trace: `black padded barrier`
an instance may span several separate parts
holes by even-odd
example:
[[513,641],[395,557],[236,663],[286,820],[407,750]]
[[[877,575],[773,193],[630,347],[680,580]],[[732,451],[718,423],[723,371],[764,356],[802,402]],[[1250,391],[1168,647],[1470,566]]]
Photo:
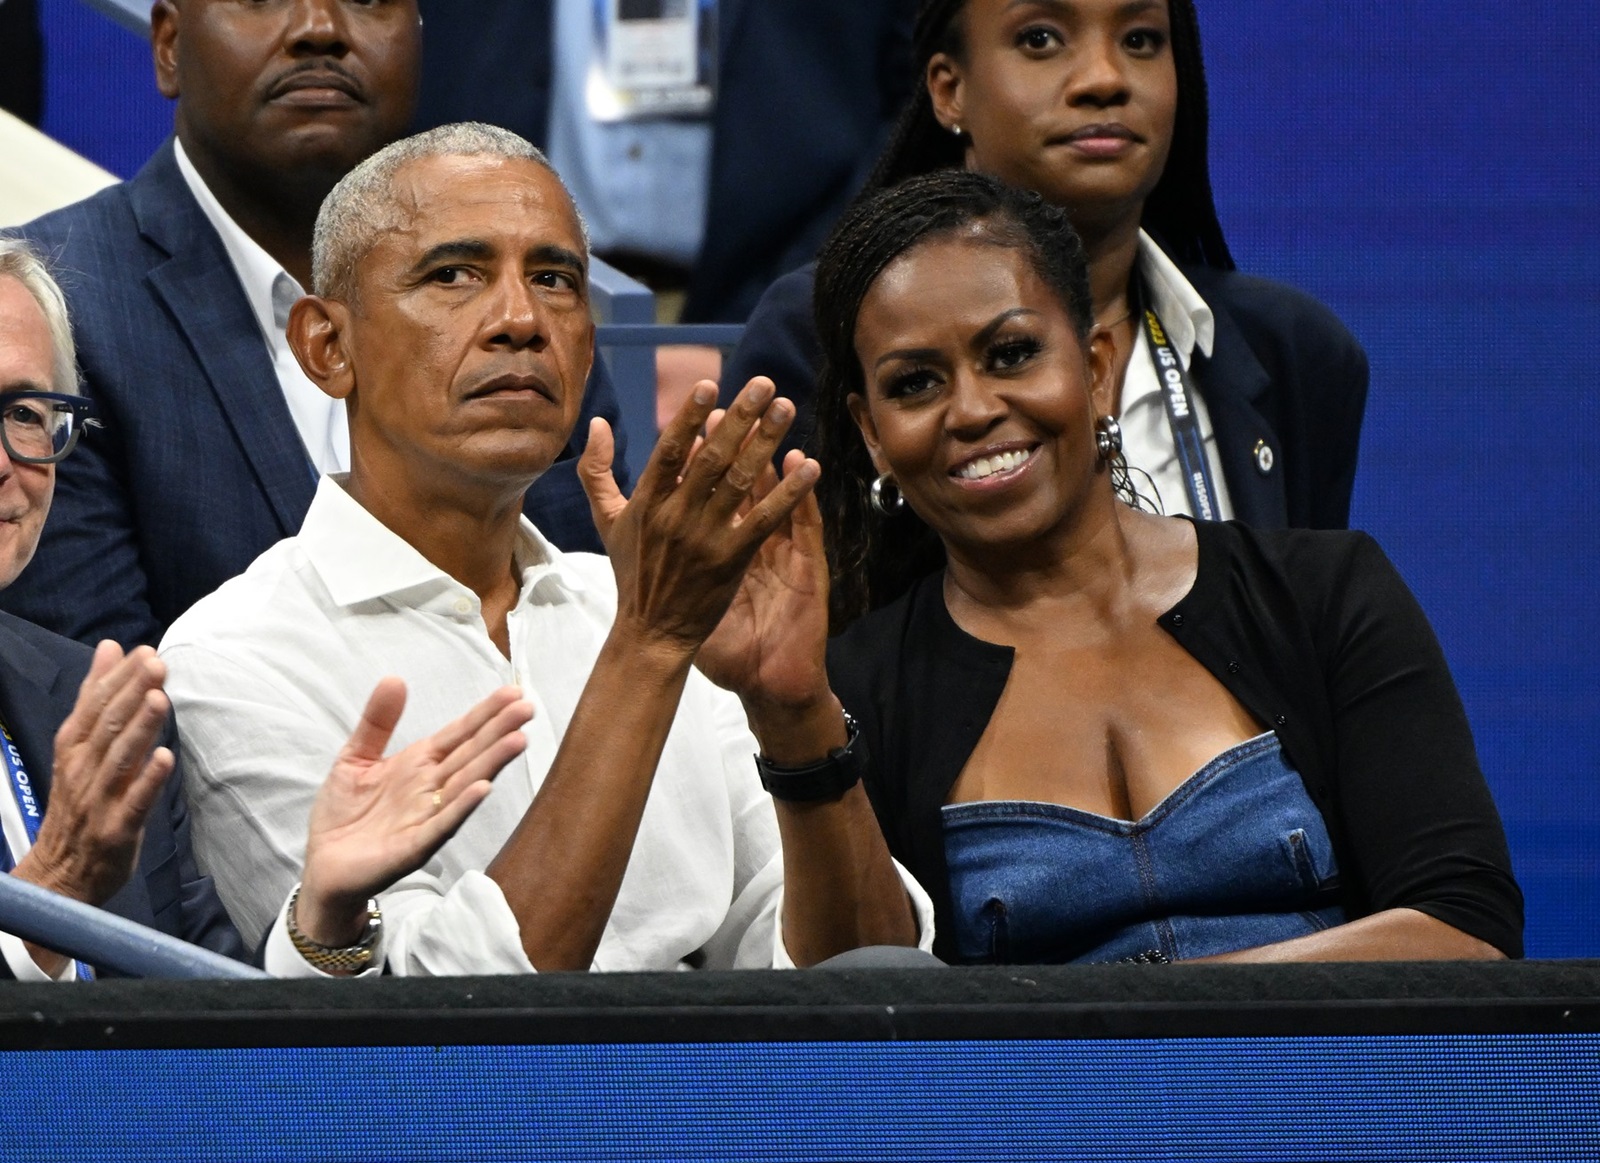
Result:
[[70,986],[12,984],[0,990],[0,1050],[723,1042],[1002,1040],[1449,1034],[1559,1034],[1600,1032],[1600,960],[1546,962],[1333,964],[1282,966],[1127,966],[632,974],[561,973],[534,976],[342,981],[109,981]]

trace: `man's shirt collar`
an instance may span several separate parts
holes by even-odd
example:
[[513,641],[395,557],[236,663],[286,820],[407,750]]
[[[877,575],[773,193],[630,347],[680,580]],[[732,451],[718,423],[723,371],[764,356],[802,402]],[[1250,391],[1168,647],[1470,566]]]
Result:
[[[297,539],[336,604],[347,607],[371,600],[406,594],[410,605],[447,592],[467,592],[465,587],[423,556],[418,550],[380,522],[346,491],[347,474],[324,474]],[[586,588],[580,574],[564,561],[564,555],[523,516],[514,553],[516,567],[522,578],[519,604],[527,601],[538,584],[548,577],[569,594],[581,594]]]

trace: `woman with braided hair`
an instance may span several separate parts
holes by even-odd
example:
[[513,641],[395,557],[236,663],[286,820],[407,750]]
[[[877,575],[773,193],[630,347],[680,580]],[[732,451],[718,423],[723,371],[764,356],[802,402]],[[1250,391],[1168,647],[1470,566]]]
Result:
[[[1522,900],[1458,694],[1425,615],[1382,552],[1366,534],[1163,517],[1128,505],[1114,407],[1120,362],[1113,325],[1096,321],[1091,266],[1062,209],[982,174],[940,169],[862,201],[846,215],[818,260],[815,324],[824,357],[817,398],[818,505],[832,577],[831,624],[848,628],[825,644],[829,691],[854,718],[849,746],[891,850],[934,898],[937,954],[956,962],[1471,959],[1521,955]],[[798,606],[767,619],[791,636],[763,662],[774,669],[812,674],[825,646],[820,606],[829,573],[815,561],[802,584],[763,587]]]
[[[916,25],[916,49],[923,85],[907,108],[866,192],[881,190],[914,175],[955,167],[991,174],[1063,208],[1086,245],[1095,318],[1115,339],[1117,395],[1113,403],[1136,490],[1165,513],[1239,519],[1260,527],[1346,527],[1368,381],[1366,359],[1356,341],[1326,308],[1298,291],[1237,273],[1215,211],[1208,169],[1206,87],[1193,0],[925,0]],[[725,396],[754,375],[768,375],[801,408],[794,432],[806,431],[819,353],[809,314],[814,268],[805,268],[776,282],[751,317],[745,338],[724,372]]]

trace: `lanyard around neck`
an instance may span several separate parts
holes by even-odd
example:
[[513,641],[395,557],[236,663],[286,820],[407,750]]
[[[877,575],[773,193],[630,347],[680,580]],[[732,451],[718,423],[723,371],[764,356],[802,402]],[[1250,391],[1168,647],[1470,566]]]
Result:
[[1194,404],[1195,399],[1190,378],[1154,309],[1147,307],[1142,312],[1145,333],[1150,345],[1165,408],[1192,513],[1198,520],[1218,520],[1215,486]]

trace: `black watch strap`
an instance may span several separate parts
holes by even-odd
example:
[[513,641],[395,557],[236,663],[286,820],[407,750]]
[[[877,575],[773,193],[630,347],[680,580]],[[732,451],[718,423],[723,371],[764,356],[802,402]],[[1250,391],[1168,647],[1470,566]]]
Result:
[[774,764],[759,754],[755,756],[755,762],[764,788],[776,799],[788,802],[811,802],[836,798],[860,782],[866,767],[866,752],[855,720],[846,711],[845,720],[848,737],[846,744],[829,752],[823,759],[801,766],[786,766]]

